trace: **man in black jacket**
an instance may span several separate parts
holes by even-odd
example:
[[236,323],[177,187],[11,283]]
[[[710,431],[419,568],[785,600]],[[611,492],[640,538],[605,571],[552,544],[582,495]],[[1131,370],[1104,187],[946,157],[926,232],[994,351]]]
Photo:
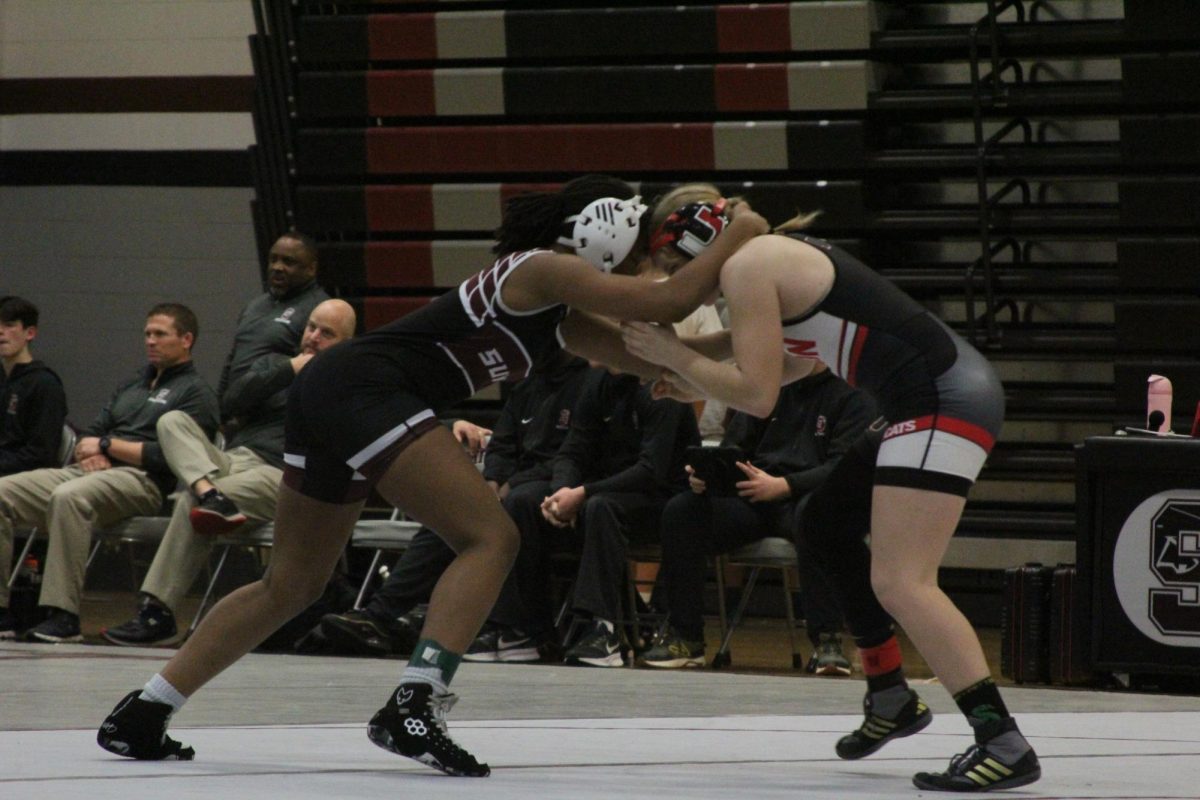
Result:
[[[764,420],[739,412],[732,416],[722,444],[741,448],[748,458],[740,467],[739,497],[707,496],[704,483],[691,475],[691,490],[672,498],[663,514],[663,561],[660,576],[665,582],[670,628],[667,634],[641,657],[638,663],[665,668],[703,665],[705,651],[702,610],[703,590],[708,557],[772,535],[791,539],[807,496],[822,483],[842,455],[877,415],[873,399],[834,375],[819,363],[810,376],[782,388],[773,414]],[[801,597],[806,617],[806,629],[815,649],[808,671],[846,675],[851,671],[840,649],[841,612],[824,575],[802,551],[799,555]]]
[[96,419],[82,431],[75,450],[76,463],[66,468],[38,469],[0,478],[0,541],[11,542],[16,525],[33,525],[48,532],[49,541],[39,605],[49,608],[49,617],[26,634],[30,641],[53,642],[82,641],[78,612],[94,525],[111,525],[129,516],[156,514],[175,482],[157,438],[156,422],[170,410],[180,410],[193,417],[208,436],[217,428],[218,404],[214,393],[195,368],[190,354],[199,328],[194,313],[183,304],[165,303],[154,306],[147,315],[144,333],[148,365],[116,390]]
[[158,420],[157,433],[170,469],[190,491],[182,492],[174,507],[169,525],[140,590],[138,615],[121,625],[102,631],[104,638],[117,645],[143,646],[172,643],[181,635],[173,613],[207,562],[214,535],[226,529],[211,520],[231,521],[212,511],[202,512],[203,499],[216,495],[237,508],[236,517],[264,522],[273,519],[282,469],[283,432],[287,390],[295,377],[316,354],[353,336],[357,320],[353,308],[342,299],[325,300],[308,315],[298,355],[289,356],[271,353],[259,358],[230,383],[221,399],[222,411],[230,418],[233,432],[225,450],[218,449],[191,416],[178,412],[167,413]]
[[572,599],[572,610],[591,624],[567,651],[563,661],[573,665],[604,667],[620,666],[623,662],[616,622],[621,618],[622,592],[627,576],[627,547],[630,542],[658,542],[661,513],[669,498],[686,487],[684,460],[686,448],[701,443],[694,408],[669,400],[653,401],[649,385],[642,386],[636,376],[611,374],[597,369],[580,397],[570,433],[554,459],[551,493],[540,506],[544,519],[567,535],[568,526],[582,539],[581,559]]
[[[58,452],[67,411],[66,398],[61,380],[45,363],[33,358],[29,345],[37,335],[39,311],[30,301],[10,295],[0,299],[0,360],[4,372],[0,377],[0,476],[46,467],[61,466]],[[0,582],[6,583],[11,554],[0,549]]]

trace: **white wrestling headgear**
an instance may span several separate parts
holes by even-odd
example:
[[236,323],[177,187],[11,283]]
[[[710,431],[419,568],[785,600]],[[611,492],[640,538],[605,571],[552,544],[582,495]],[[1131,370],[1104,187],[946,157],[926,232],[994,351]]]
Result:
[[609,272],[626,258],[632,249],[638,237],[641,217],[647,209],[639,195],[626,200],[611,197],[594,200],[582,209],[579,214],[566,217],[564,226],[570,234],[558,237],[558,244],[574,248],[575,253],[602,271]]

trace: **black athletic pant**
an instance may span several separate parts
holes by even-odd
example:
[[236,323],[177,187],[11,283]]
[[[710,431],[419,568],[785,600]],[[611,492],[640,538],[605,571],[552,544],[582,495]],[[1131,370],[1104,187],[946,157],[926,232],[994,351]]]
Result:
[[436,582],[455,556],[454,552],[433,530],[423,527],[414,535],[413,540],[392,569],[387,580],[380,587],[363,610],[371,616],[380,619],[393,620],[406,613],[418,604],[428,602]]
[[880,432],[866,431],[840,460],[826,480],[810,494],[797,529],[797,547],[807,549],[830,577],[845,615],[847,627],[860,646],[872,646],[885,640],[893,627],[893,621],[879,603],[871,585],[871,554],[865,538],[869,532],[875,460],[880,441]]
[[[704,641],[703,592],[710,556],[729,552],[743,545],[771,536],[792,539],[798,515],[796,502],[751,503],[738,497],[713,497],[688,491],[674,496],[668,503],[662,515],[663,561],[661,575],[665,583],[670,623],[683,638],[694,641]],[[813,558],[799,551],[800,594],[809,636],[816,644],[820,633],[841,631],[842,615],[832,586]]]
[[622,618],[623,598],[628,578],[627,547],[629,542],[650,543],[659,542],[659,525],[666,498],[635,493],[601,493],[586,499],[576,524],[583,537],[580,565],[573,595],[572,609],[596,618],[614,621]]

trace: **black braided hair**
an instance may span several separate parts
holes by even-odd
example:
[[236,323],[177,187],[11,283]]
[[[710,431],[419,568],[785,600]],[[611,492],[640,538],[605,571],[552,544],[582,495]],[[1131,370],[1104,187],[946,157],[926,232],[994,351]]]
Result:
[[558,192],[527,192],[510,199],[505,207],[501,226],[494,232],[497,242],[492,251],[498,255],[553,245],[563,232],[563,221],[569,216],[576,214],[593,201],[604,197],[631,198],[635,193],[634,189],[626,182],[611,176],[590,173],[570,181]]

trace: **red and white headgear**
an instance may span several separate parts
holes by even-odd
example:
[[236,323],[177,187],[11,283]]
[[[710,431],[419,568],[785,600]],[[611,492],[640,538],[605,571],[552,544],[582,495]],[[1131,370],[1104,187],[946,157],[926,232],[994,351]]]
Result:
[[670,246],[677,252],[690,258],[694,258],[704,251],[731,220],[726,212],[727,202],[724,197],[715,202],[692,202],[672,212],[653,234],[650,241],[650,256],[665,247]]

